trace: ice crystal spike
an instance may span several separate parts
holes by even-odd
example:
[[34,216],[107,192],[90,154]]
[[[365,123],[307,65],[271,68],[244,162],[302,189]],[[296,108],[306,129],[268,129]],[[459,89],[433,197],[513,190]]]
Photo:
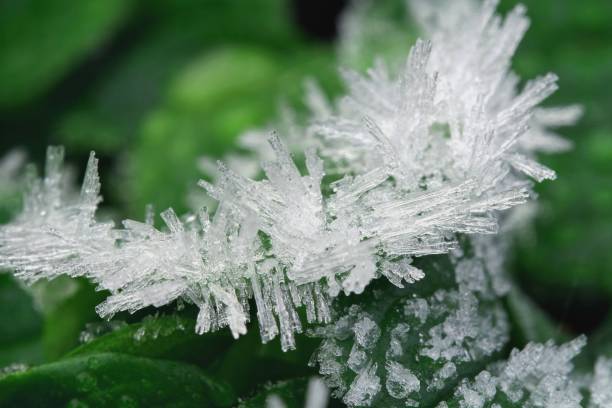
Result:
[[47,152],[47,159],[44,179],[37,178],[35,172],[31,170],[26,181],[27,189],[24,196],[24,211],[12,222],[0,228],[0,267],[15,270],[17,276],[28,282],[33,282],[42,278],[50,279],[61,274],[67,274],[73,276],[90,276],[95,279],[101,271],[89,269],[87,265],[88,259],[101,251],[105,251],[114,247],[114,240],[111,234],[112,224],[95,222],[94,216],[97,205],[100,200],[97,167],[97,160],[93,154],[90,157],[80,196],[67,189],[64,179],[66,172],[63,166],[63,149],[59,147],[50,147]]

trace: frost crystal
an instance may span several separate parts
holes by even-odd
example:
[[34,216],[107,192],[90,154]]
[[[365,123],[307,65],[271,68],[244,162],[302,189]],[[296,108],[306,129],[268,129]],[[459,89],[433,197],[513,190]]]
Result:
[[[371,294],[364,307],[358,304],[335,311],[341,317],[329,325],[309,331],[312,335],[324,339],[312,362],[319,364],[321,373],[336,397],[341,397],[348,406],[367,406],[389,401],[388,397],[406,406],[419,406],[425,396],[444,389],[458,382],[458,373],[463,367],[486,361],[501,351],[509,340],[509,325],[507,316],[497,299],[491,275],[486,271],[484,260],[465,256],[458,258],[452,255],[447,266],[454,275],[455,284],[446,289],[435,290],[431,295],[421,297],[401,291],[392,296]],[[424,271],[438,274],[443,271],[442,267],[433,267]]]
[[597,361],[595,367],[593,380],[589,390],[591,394],[590,407],[595,408],[603,408],[612,406],[612,360],[601,356]]
[[574,367],[571,361],[580,351],[586,342],[585,337],[581,337],[561,346],[556,346],[551,342],[544,344],[529,344],[522,350],[513,350],[508,361],[500,366],[494,366],[488,371],[483,371],[472,381],[464,380],[457,389],[454,397],[461,407],[472,408],[478,408],[494,401],[500,402],[506,399],[513,403],[527,408],[544,407],[554,407],[579,408],[582,397],[577,384],[571,379],[570,374]]
[[399,363],[391,360],[387,365],[387,373],[386,388],[388,392],[393,398],[400,399],[404,399],[411,393],[420,389],[420,380],[407,368],[406,368]]
[[[102,317],[182,300],[199,307],[196,329],[200,334],[227,326],[235,337],[245,333],[251,315],[248,307],[253,303],[264,343],[279,335],[283,350],[295,348],[295,334],[303,330],[296,308],[305,307],[307,322],[330,323],[330,299],[341,293],[362,293],[371,281],[383,275],[398,288],[425,278],[424,272],[413,265],[413,257],[446,253],[457,248],[459,234],[495,234],[501,213],[529,200],[532,182],[554,178],[554,172],[534,161],[534,150],[560,151],[564,143],[546,129],[572,123],[579,115],[579,108],[541,109],[536,106],[556,89],[556,77],[551,74],[535,79],[518,92],[516,75],[509,71],[511,58],[529,22],[519,6],[504,19],[495,15],[495,2],[452,1],[454,13],[421,0],[411,3],[428,39],[416,41],[398,75],[379,61],[365,75],[347,70],[342,72],[348,93],[336,103],[328,103],[315,85],[308,83],[307,103],[314,113],[305,130],[285,113],[285,142],[273,134],[266,149],[257,132],[245,135],[240,142],[262,159],[263,179],[246,178],[257,171],[251,164],[237,171],[219,163],[212,182],[199,183],[218,204],[216,211],[178,217],[171,209],[162,212],[165,228],[155,228],[151,211],[146,222],[124,221],[122,229],[94,218],[100,200],[96,158],[91,154],[80,195],[66,191],[61,148],[49,148],[45,176],[41,181],[30,174],[23,213],[0,229],[0,267],[15,270],[16,275],[30,282],[63,274],[88,277],[111,294],[97,309]],[[458,290],[437,292],[437,296],[416,305],[421,322],[437,316],[445,321],[427,329],[422,355],[440,362],[438,380],[451,375],[451,365],[497,350],[506,335],[505,316],[496,309],[484,317],[478,305],[484,298],[481,265],[460,265]],[[383,386],[378,375],[388,367],[365,364],[363,357],[378,339],[377,324],[365,314],[360,322],[346,332],[357,339],[350,368],[358,371],[357,380],[347,388],[350,401],[368,401]],[[498,295],[507,290],[502,278],[495,280],[491,262],[489,273]],[[306,146],[304,165],[289,152],[296,146]],[[456,307],[452,315],[441,315],[438,309],[448,302]],[[337,368],[331,362],[325,369],[332,378]]]
[[0,269],[14,269],[17,276],[30,283],[41,278],[52,278],[62,274],[73,276],[87,275],[97,280],[107,272],[97,269],[89,269],[87,261],[102,251],[108,251],[114,247],[114,239],[111,233],[113,224],[97,222],[94,217],[97,206],[101,199],[99,195],[100,185],[97,170],[97,158],[91,153],[80,194],[75,194],[68,190],[65,181],[66,172],[63,166],[64,152],[62,148],[50,147],[47,152],[47,160],[44,179],[38,179],[34,169],[30,168],[26,176],[26,189],[22,213],[12,222],[0,228]]
[[350,386],[349,389],[344,398],[345,403],[350,406],[366,406],[371,405],[372,401],[379,391],[381,386],[379,378],[376,373],[378,365],[374,364],[367,367],[362,371],[358,375]]
[[[328,400],[329,391],[321,379],[317,377],[314,377],[309,380],[304,408],[326,408]],[[266,408],[286,408],[285,404],[279,396],[272,394],[266,400]]]

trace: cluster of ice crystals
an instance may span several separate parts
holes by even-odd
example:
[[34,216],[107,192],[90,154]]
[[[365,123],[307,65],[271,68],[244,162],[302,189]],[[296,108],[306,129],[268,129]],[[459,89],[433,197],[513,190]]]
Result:
[[[458,371],[462,366],[485,361],[501,351],[509,340],[509,325],[507,316],[497,299],[494,287],[494,277],[485,270],[486,263],[482,259],[459,255],[456,251],[450,257],[449,267],[454,271],[455,285],[450,288],[437,290],[427,296],[392,295],[388,298],[374,294],[365,307],[355,304],[344,310],[338,310],[339,318],[331,324],[312,330],[310,334],[324,339],[312,362],[319,365],[321,373],[335,395],[341,398],[349,406],[370,406],[385,395],[407,406],[418,406],[423,393],[437,392],[458,381]],[[390,322],[396,315],[400,316],[399,320]],[[441,270],[428,271],[435,274]]]
[[[256,172],[251,165],[237,172],[220,163],[213,183],[199,183],[219,204],[213,215],[205,210],[179,218],[171,209],[162,212],[165,228],[155,228],[151,211],[145,223],[127,220],[121,229],[95,220],[100,187],[95,156],[91,155],[80,196],[69,194],[64,187],[63,150],[50,147],[44,179],[30,177],[23,214],[0,229],[0,267],[14,269],[18,276],[30,282],[63,274],[88,277],[112,295],[96,309],[103,317],[180,300],[199,306],[196,330],[201,333],[227,326],[235,337],[245,333],[250,316],[249,305],[253,298],[263,342],[280,335],[283,350],[295,348],[294,334],[303,330],[296,308],[305,307],[308,322],[330,322],[329,300],[341,293],[360,293],[375,278],[383,276],[400,288],[426,276],[412,264],[412,257],[445,253],[457,247],[457,234],[492,234],[498,232],[498,214],[528,200],[532,181],[555,177],[553,172],[533,160],[532,148],[521,142],[535,134],[540,150],[551,137],[546,128],[572,123],[580,112],[575,108],[536,111],[538,104],[556,89],[554,74],[533,80],[518,92],[516,76],[509,71],[511,57],[528,24],[521,6],[502,19],[495,14],[495,2],[487,1],[482,5],[466,0],[455,4],[457,15],[423,1],[413,1],[414,14],[422,21],[429,40],[417,40],[399,74],[394,74],[380,61],[364,75],[349,70],[343,72],[348,92],[337,104],[330,104],[311,82],[306,100],[314,115],[306,130],[289,118],[285,127],[289,143],[272,134],[267,149],[256,132],[241,137],[243,147],[255,151],[262,160],[263,179],[246,178]],[[437,299],[429,299],[418,318],[424,319],[445,301],[457,306],[455,313],[429,332],[426,355],[453,365],[461,359],[467,342],[475,356],[496,350],[504,319],[497,315],[478,320],[481,272],[469,265],[459,291],[440,292]],[[375,336],[374,328],[365,317],[354,334],[357,340],[352,360],[363,383],[374,384],[377,367],[362,361]],[[287,145],[312,146],[305,151],[305,172],[294,160]],[[351,393],[353,400],[368,399],[376,388],[372,385],[366,393]],[[486,331],[492,340],[471,341]],[[328,185],[324,177],[326,172],[338,180]],[[441,379],[450,372],[450,365],[438,374]],[[497,282],[497,293],[505,291],[502,281]]]
[[[470,381],[464,380],[455,391],[454,398],[462,408],[479,408],[490,405],[496,401],[508,400],[514,404],[529,408],[542,407],[580,407],[582,397],[578,385],[572,380],[570,375],[573,369],[572,359],[578,354],[586,342],[585,337],[580,337],[561,346],[556,346],[550,341],[545,344],[538,344],[530,343],[522,350],[513,350],[507,362],[494,366],[489,370],[483,371]],[[593,387],[598,386],[595,380]],[[602,366],[602,372],[607,368]],[[596,393],[592,395],[605,395]]]
[[[511,58],[530,23],[525,15],[526,7],[517,4],[504,21],[494,13],[499,0],[486,0],[482,3],[474,0],[407,0],[412,15],[434,44],[432,59],[441,75],[441,85],[457,96],[460,104],[479,98],[484,98],[484,107],[491,115],[500,114],[505,108],[522,109],[517,103],[535,102],[553,90],[555,77],[550,74],[543,78],[530,82],[519,96],[516,88],[521,79],[509,70]],[[518,138],[518,151],[529,156],[534,152],[554,153],[567,150],[572,144],[549,129],[575,124],[582,114],[582,108],[578,106],[536,108],[526,117],[528,128],[523,136]],[[476,81],[483,84],[483,93],[479,94],[461,84],[465,81]],[[535,168],[540,167],[531,161]],[[547,170],[543,172],[553,176]]]
[[38,179],[34,168],[29,168],[26,177],[26,191],[24,198],[23,211],[10,223],[0,228],[0,269],[14,269],[17,276],[30,283],[41,278],[52,278],[62,274],[73,276],[85,275],[94,277],[103,271],[89,269],[85,263],[88,259],[98,253],[114,247],[114,239],[112,233],[113,223],[97,222],[94,217],[97,206],[101,199],[99,195],[100,185],[97,169],[97,160],[92,152],[89,160],[80,194],[76,194],[70,191],[66,182],[66,172],[63,166],[64,150],[58,147],[50,147],[47,152],[47,159],[44,179]]

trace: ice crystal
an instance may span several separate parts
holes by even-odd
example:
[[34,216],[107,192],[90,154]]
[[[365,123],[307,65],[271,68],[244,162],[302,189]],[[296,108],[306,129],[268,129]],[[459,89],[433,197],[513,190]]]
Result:
[[[96,309],[102,316],[185,300],[199,307],[196,329],[199,334],[227,326],[235,337],[245,333],[250,316],[249,305],[253,298],[263,342],[280,335],[283,350],[295,348],[294,334],[303,330],[296,308],[305,307],[308,322],[330,323],[329,299],[343,293],[362,293],[372,280],[383,276],[399,288],[425,278],[424,272],[413,265],[413,257],[450,252],[458,247],[458,234],[496,234],[499,214],[528,200],[532,182],[554,178],[554,172],[534,161],[533,150],[559,150],[561,142],[546,129],[574,122],[578,109],[542,110],[536,106],[556,89],[556,77],[550,74],[529,82],[520,92],[516,90],[517,77],[509,71],[510,60],[528,24],[522,7],[515,8],[504,21],[495,14],[495,1],[482,4],[462,0],[454,14],[423,1],[414,1],[415,14],[423,23],[428,40],[417,40],[399,74],[394,74],[380,61],[364,75],[348,70],[343,72],[348,94],[332,105],[311,82],[306,100],[314,115],[306,130],[289,119],[284,127],[288,142],[273,134],[266,149],[257,132],[241,137],[242,144],[262,159],[263,178],[250,179],[256,168],[232,170],[230,165],[218,164],[212,182],[199,183],[219,204],[213,214],[206,210],[180,218],[171,208],[161,213],[165,228],[155,228],[151,211],[145,223],[126,219],[121,229],[95,219],[100,187],[95,156],[91,155],[80,195],[71,194],[64,189],[61,148],[49,148],[44,179],[30,175],[22,214],[0,229],[0,264],[28,282],[64,274],[88,277],[111,295]],[[483,293],[479,266],[466,265],[459,291],[439,291],[437,297],[418,304],[418,318],[426,320],[447,302],[457,307],[453,315],[430,330],[424,355],[450,365],[467,358],[460,342],[486,332],[492,337],[471,343],[471,355],[486,355],[499,348],[494,340],[505,336],[504,316],[496,312],[482,320],[478,305]],[[362,357],[377,339],[374,321],[364,314],[352,334],[358,339],[351,362],[366,390],[349,388],[350,401],[368,401],[383,384],[374,380],[386,366],[366,365]],[[305,146],[305,170],[290,152],[293,145]],[[506,290],[501,277],[495,284],[498,296]],[[447,364],[437,377],[449,376],[452,366]],[[336,180],[329,184],[326,173]]]
[[[498,402],[506,400],[524,407],[555,407],[578,408],[582,399],[578,384],[572,380],[570,375],[573,369],[572,359],[579,353],[586,341],[584,337],[580,337],[561,346],[556,346],[550,341],[545,344],[538,344],[530,343],[522,350],[513,350],[507,362],[493,366],[490,370],[484,370],[472,380],[464,380],[455,391],[454,399],[461,407],[476,408],[487,406],[493,402]],[[594,387],[598,386],[595,381]]]
[[63,164],[64,152],[62,148],[50,147],[47,152],[45,175],[43,179],[36,178],[35,169],[30,168],[26,176],[26,191],[24,198],[23,211],[10,223],[0,228],[0,269],[15,269],[15,275],[30,283],[41,278],[52,278],[62,274],[73,276],[86,275],[98,280],[106,271],[89,269],[87,264],[89,259],[102,251],[107,251],[115,246],[111,232],[113,223],[96,222],[94,215],[101,198],[99,194],[100,186],[97,170],[97,160],[92,152],[89,160],[80,194],[72,194],[67,189],[64,180],[66,174]]
[[404,399],[411,393],[420,389],[420,381],[410,370],[399,363],[394,361],[389,361],[386,366],[387,372],[386,388],[390,396],[397,399]]
[[[397,295],[369,298],[365,307],[355,304],[344,310],[335,310],[339,318],[333,323],[311,331],[312,335],[324,339],[312,362],[320,365],[320,371],[335,396],[341,398],[349,406],[364,406],[389,401],[417,407],[424,394],[437,392],[458,381],[458,370],[464,366],[487,360],[503,349],[509,338],[509,325],[507,315],[497,300],[492,278],[483,259],[453,253],[448,259],[455,282],[449,288],[435,290],[430,295],[418,296],[401,292]],[[425,270],[431,273],[441,273],[441,270]],[[392,399],[384,400],[385,394]]]
[[593,379],[589,389],[590,393],[590,407],[595,408],[603,408],[612,406],[612,359],[601,357],[597,360],[595,367]]
[[[304,408],[324,408],[327,406],[329,391],[323,381],[319,377],[314,377],[309,380]],[[285,404],[281,398],[274,394],[271,394],[266,400],[266,408],[286,408]]]

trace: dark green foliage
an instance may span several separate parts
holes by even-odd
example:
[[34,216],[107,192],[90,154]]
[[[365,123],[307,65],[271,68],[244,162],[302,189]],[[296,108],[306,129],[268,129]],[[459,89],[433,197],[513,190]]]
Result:
[[85,406],[108,407],[121,406],[132,407],[170,404],[182,407],[229,407],[235,398],[229,387],[213,379],[203,371],[194,366],[175,362],[136,357],[118,353],[99,353],[81,357],[66,358],[57,362],[43,365],[21,372],[7,374],[0,382],[0,399],[4,406]]
[[0,365],[4,366],[14,363],[36,363],[42,361],[42,346],[40,340],[43,322],[40,313],[35,309],[31,298],[9,274],[0,273]]
[[[188,208],[185,198],[201,174],[195,163],[202,154],[222,158],[242,130],[275,122],[281,99],[302,115],[302,81],[306,76],[316,78],[330,95],[338,94],[335,47],[310,41],[292,22],[288,2],[281,0],[228,1],[10,0],[0,3],[0,144],[1,152],[20,144],[38,164],[47,143],[66,145],[70,162],[80,167],[92,148],[101,155],[106,216],[142,218],[145,203],[153,202],[159,210],[171,205],[180,213]],[[88,282],[61,278],[28,291],[6,273],[0,273],[0,367],[10,366],[0,377],[0,406],[198,406],[222,406],[263,407],[269,394],[279,395],[290,408],[303,406],[308,379],[318,371],[307,363],[321,340],[299,335],[297,351],[282,354],[277,340],[262,346],[256,325],[251,323],[248,334],[235,341],[227,331],[197,336],[194,331],[194,308],[146,318],[150,310],[109,323],[99,320],[93,308],[105,297]],[[541,209],[535,223],[534,239],[517,238],[512,267],[520,286],[499,302],[486,299],[484,309],[501,306],[510,319],[510,336],[506,348],[496,355],[461,366],[457,377],[440,391],[418,395],[426,406],[450,397],[461,378],[470,378],[494,359],[503,358],[511,348],[552,338],[561,343],[584,329],[592,332],[588,348],[576,365],[588,373],[598,355],[612,356],[612,318],[604,318],[612,301],[612,98],[608,84],[612,84],[612,2],[598,0],[578,1],[526,1],[533,24],[515,58],[517,72],[526,79],[552,70],[561,76],[560,89],[549,104],[583,104],[587,113],[575,128],[559,129],[575,143],[574,151],[540,159],[558,172],[558,180],[539,186]],[[372,315],[385,333],[372,353],[383,370],[390,329],[405,318],[398,307],[413,294],[428,298],[435,290],[455,287],[446,258],[435,258],[426,279],[401,291],[380,280],[363,295],[341,299],[346,306],[355,303]],[[366,43],[376,53],[394,54],[407,51],[417,29],[405,26],[399,2],[390,2],[372,13],[394,21],[382,29],[373,27]],[[416,339],[406,339],[406,362],[424,377],[437,368],[425,359],[415,361]],[[363,68],[371,63],[372,56],[343,55],[343,64]],[[0,222],[6,222],[14,212],[14,196],[0,203]],[[382,394],[376,406],[393,406],[396,402],[385,393],[383,377]],[[346,354],[353,344],[348,339],[341,346]],[[515,0],[502,1],[502,8],[510,8]],[[427,321],[421,328],[424,332],[436,322]],[[502,407],[514,407],[507,401],[498,401]],[[337,399],[330,406],[343,406]],[[597,304],[596,314],[588,307]]]
[[95,49],[105,43],[121,25],[133,9],[134,1],[128,0],[110,0],[106,1],[86,0],[75,2],[63,0],[50,2],[34,0],[22,1],[9,0],[2,3],[0,10],[0,54],[2,61],[0,65],[0,109],[14,108],[40,96],[57,82]]

